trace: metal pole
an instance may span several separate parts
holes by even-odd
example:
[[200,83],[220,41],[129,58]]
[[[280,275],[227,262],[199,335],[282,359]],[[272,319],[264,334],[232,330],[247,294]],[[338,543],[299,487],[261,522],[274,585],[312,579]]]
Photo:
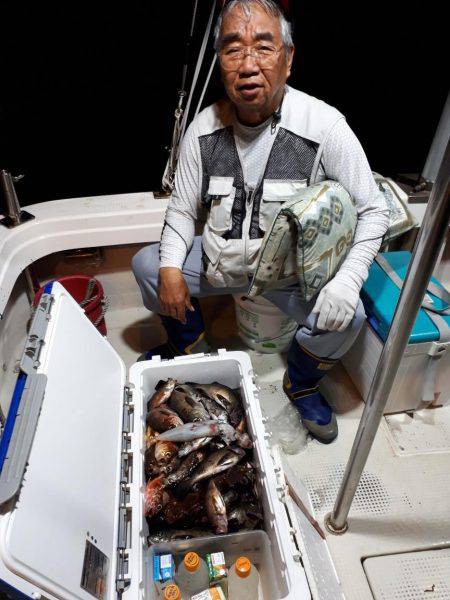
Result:
[[341,534],[348,530],[347,517],[361,476],[377,431],[396,375],[416,317],[420,307],[446,232],[450,217],[450,141],[446,148],[442,162],[433,187],[420,231],[414,247],[409,267],[389,332],[377,368],[369,393],[343,478],[332,513],[326,516],[325,525],[330,533]]
[[1,170],[0,176],[7,208],[7,216],[9,216],[14,225],[19,225],[21,221],[21,216],[20,218],[21,211],[15,188],[13,184],[24,176],[13,177],[7,170]]
[[[6,170],[0,170],[0,179],[3,189],[8,213],[7,216],[10,220],[11,226],[15,227],[22,223],[22,217],[32,217],[25,211],[21,211],[20,205],[14,185],[14,183],[23,178],[23,175],[13,176]],[[37,289],[33,279],[33,275],[29,267],[26,267],[23,272],[25,278],[27,298],[32,306]]]

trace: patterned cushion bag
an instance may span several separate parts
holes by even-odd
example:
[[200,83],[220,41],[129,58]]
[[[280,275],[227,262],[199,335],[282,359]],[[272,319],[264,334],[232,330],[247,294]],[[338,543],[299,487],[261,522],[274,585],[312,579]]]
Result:
[[390,220],[389,227],[383,239],[384,243],[402,235],[416,226],[416,222],[413,216],[407,206],[408,195],[390,178],[386,178],[379,174],[374,172],[373,174],[376,182],[379,188],[383,193],[390,212]]
[[263,240],[255,273],[248,294],[250,296],[256,296],[273,289],[278,289],[294,284],[298,284],[302,298],[308,302],[335,275],[351,247],[357,222],[357,210],[349,193],[336,181],[325,181],[303,189],[283,203],[272,225],[267,231]]

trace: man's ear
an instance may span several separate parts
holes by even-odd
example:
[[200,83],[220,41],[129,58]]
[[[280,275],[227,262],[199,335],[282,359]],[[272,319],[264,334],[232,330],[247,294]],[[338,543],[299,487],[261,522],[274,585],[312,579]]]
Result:
[[288,78],[291,74],[292,65],[294,52],[296,48],[292,45],[289,49],[287,54],[286,61],[286,77]]

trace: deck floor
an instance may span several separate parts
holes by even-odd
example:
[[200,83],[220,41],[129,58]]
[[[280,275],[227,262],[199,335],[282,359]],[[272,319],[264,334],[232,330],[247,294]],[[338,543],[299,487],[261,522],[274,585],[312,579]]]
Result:
[[[384,418],[376,438],[350,513],[348,533],[339,537],[327,534],[327,544],[341,584],[343,595],[347,600],[389,600],[380,587],[372,592],[364,568],[364,559],[377,556],[412,552],[450,546],[450,407],[421,411],[412,417],[406,415]],[[306,488],[317,520],[322,524],[325,516],[332,508],[363,409],[361,399],[344,369],[337,366],[323,383],[323,391],[334,404],[338,415],[339,438],[328,447],[308,438],[298,454],[284,457]],[[163,332],[156,317],[152,317],[143,307],[110,310],[107,320],[109,340],[129,366],[135,361],[140,352],[163,340]],[[284,366],[284,356],[261,354],[249,351],[260,388],[260,402],[270,427],[275,427],[280,414],[287,401],[280,387]],[[202,302],[213,348],[244,349],[236,333],[233,305],[227,296]],[[438,577],[429,569],[425,583],[422,577],[414,590],[414,582],[404,592],[396,592],[395,600],[442,598]],[[333,598],[324,593],[320,598]]]

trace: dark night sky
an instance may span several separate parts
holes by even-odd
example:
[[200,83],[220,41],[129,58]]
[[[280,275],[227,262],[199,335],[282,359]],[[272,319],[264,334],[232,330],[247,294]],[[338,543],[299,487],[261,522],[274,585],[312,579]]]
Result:
[[[111,2],[24,2],[20,0],[1,0],[0,56],[2,63],[2,82],[0,96],[0,167],[27,174],[17,188],[22,205],[64,197],[153,190],[159,186],[166,158],[164,149],[170,138],[173,112],[180,80],[185,37],[194,0],[166,2],[130,0],[118,6]],[[291,84],[340,108],[359,137],[374,169],[386,174],[421,171],[449,88],[444,58],[444,19],[433,2],[325,3],[314,0],[291,0],[297,51]],[[207,100],[212,101],[222,93],[217,72]],[[202,24],[206,21],[211,1],[200,0]],[[197,41],[202,32],[198,26]]]

